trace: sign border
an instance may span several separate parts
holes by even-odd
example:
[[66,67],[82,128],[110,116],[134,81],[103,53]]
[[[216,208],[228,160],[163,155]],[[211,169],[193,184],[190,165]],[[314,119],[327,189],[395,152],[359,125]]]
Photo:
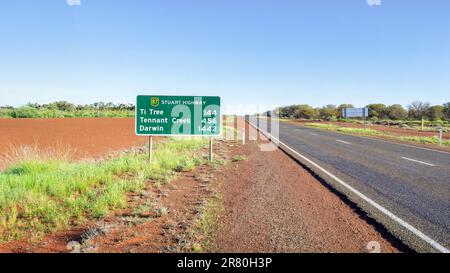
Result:
[[[364,107],[356,108],[358,107],[354,107],[352,108],[344,108],[341,110],[341,114],[343,118],[347,119],[356,118],[362,118],[366,119],[369,118],[369,109],[368,107]],[[350,117],[346,116],[348,115],[347,111],[350,110],[362,110],[363,115],[361,116],[354,116]]]
[[[222,98],[219,96],[202,96],[182,95],[136,95],[135,114],[135,122],[134,120],[135,134],[137,136],[144,136],[159,137],[157,136],[166,137],[220,137],[222,136],[223,128],[223,123],[222,102]],[[142,134],[138,134],[137,129],[137,100],[139,96],[169,96],[190,97],[218,97],[220,101],[220,131],[219,133],[214,135],[210,134],[209,135],[191,134]]]

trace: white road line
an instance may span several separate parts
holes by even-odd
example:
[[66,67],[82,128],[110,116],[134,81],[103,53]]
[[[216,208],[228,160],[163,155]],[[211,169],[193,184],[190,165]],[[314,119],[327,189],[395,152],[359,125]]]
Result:
[[351,143],[344,141],[340,140],[336,140],[336,141],[344,144],[351,145]]
[[[294,129],[294,131],[301,132],[303,133],[305,130],[301,129]],[[314,136],[318,136],[318,134],[316,133],[308,133],[309,135]]]
[[430,166],[435,167],[436,165],[429,163],[413,159],[405,157],[402,157],[402,159],[408,160],[414,162]]
[[[443,253],[450,253],[450,250],[446,248],[414,227],[391,212],[387,209],[380,205],[351,186],[325,169],[316,163],[302,155],[287,145],[263,130],[259,129],[265,134],[270,136],[271,140],[275,140],[276,143],[280,143],[288,149],[326,174],[340,184],[378,210],[397,223],[417,236],[437,250]],[[249,122],[254,128],[258,129],[255,125]]]

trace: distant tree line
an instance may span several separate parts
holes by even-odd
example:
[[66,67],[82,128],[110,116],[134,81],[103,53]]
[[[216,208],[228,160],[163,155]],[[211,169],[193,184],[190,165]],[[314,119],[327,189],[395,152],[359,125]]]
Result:
[[104,102],[98,102],[90,104],[78,105],[65,101],[59,101],[46,104],[30,103],[26,105],[18,107],[6,106],[0,106],[0,118],[51,118],[74,117],[130,117],[134,116],[134,111],[135,107],[134,104],[127,104],[121,103],[115,104],[111,102],[106,103]]
[[[369,110],[369,118],[373,120],[419,120],[423,119],[433,121],[450,120],[450,102],[440,105],[430,105],[430,103],[418,101],[414,101],[406,108],[399,104],[387,105],[379,103],[380,104],[370,104],[366,106]],[[279,116],[283,118],[300,119],[312,119],[333,120],[342,119],[342,109],[347,108],[353,108],[353,104],[342,104],[338,106],[330,104],[323,107],[315,108],[306,104],[298,104],[278,108],[276,111]]]

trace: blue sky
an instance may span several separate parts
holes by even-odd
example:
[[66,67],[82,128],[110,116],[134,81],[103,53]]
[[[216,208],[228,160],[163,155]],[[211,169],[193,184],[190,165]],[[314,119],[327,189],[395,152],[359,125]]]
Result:
[[221,95],[225,104],[279,104],[306,103],[316,106],[329,104],[352,103],[359,107],[374,102],[407,104],[416,99],[441,104],[450,100],[450,0],[382,0],[381,5],[371,6],[364,0],[265,1],[261,0],[161,0],[81,0],[81,6],[69,6],[65,0],[0,0],[0,105],[20,105],[29,102],[44,103],[57,100],[67,100],[77,103],[90,103],[96,101],[134,102],[136,94]]

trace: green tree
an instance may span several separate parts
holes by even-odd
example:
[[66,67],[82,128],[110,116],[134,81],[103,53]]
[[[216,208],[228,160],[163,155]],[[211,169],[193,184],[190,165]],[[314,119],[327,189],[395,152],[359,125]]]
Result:
[[69,102],[65,101],[58,101],[56,102],[50,103],[47,107],[47,108],[57,110],[68,112],[73,111],[76,109],[75,105]]
[[413,101],[408,107],[409,111],[408,112],[410,118],[417,119],[423,119],[427,114],[430,107],[430,104],[427,102],[417,101]]
[[382,104],[370,104],[367,106],[369,109],[369,117],[372,118],[379,118],[381,119],[386,118],[386,105]]
[[421,119],[421,129],[423,132],[424,128],[424,120],[427,114],[430,107],[430,104],[427,102],[415,101],[409,105],[408,108],[409,109],[408,114],[409,117],[417,119]]
[[329,120],[335,119],[338,115],[338,111],[335,105],[328,105],[320,109],[319,114],[320,119]]
[[38,109],[41,108],[41,105],[37,103],[29,103],[25,106],[32,108]]
[[302,105],[297,105],[293,114],[294,118],[301,119],[311,119],[315,117],[316,116],[316,112],[314,108],[308,105],[304,104]]
[[444,117],[444,113],[445,107],[441,105],[434,105],[436,106],[431,106],[428,110],[427,117],[433,121],[442,120]]
[[96,102],[91,105],[95,108],[93,109],[100,110],[104,110],[105,108],[105,103],[103,102]]
[[442,106],[444,106],[444,118],[448,120],[450,120],[450,102],[446,103]]
[[26,106],[22,106],[13,110],[13,111],[11,114],[13,118],[37,118],[41,117],[39,113],[39,110],[35,108]]
[[402,106],[398,104],[395,104],[388,107],[383,111],[386,116],[390,119],[395,120],[403,120],[407,118],[408,116],[408,112]]
[[295,109],[296,105],[291,105],[289,106],[281,107],[280,110],[280,117],[289,118],[293,118],[294,116]]

